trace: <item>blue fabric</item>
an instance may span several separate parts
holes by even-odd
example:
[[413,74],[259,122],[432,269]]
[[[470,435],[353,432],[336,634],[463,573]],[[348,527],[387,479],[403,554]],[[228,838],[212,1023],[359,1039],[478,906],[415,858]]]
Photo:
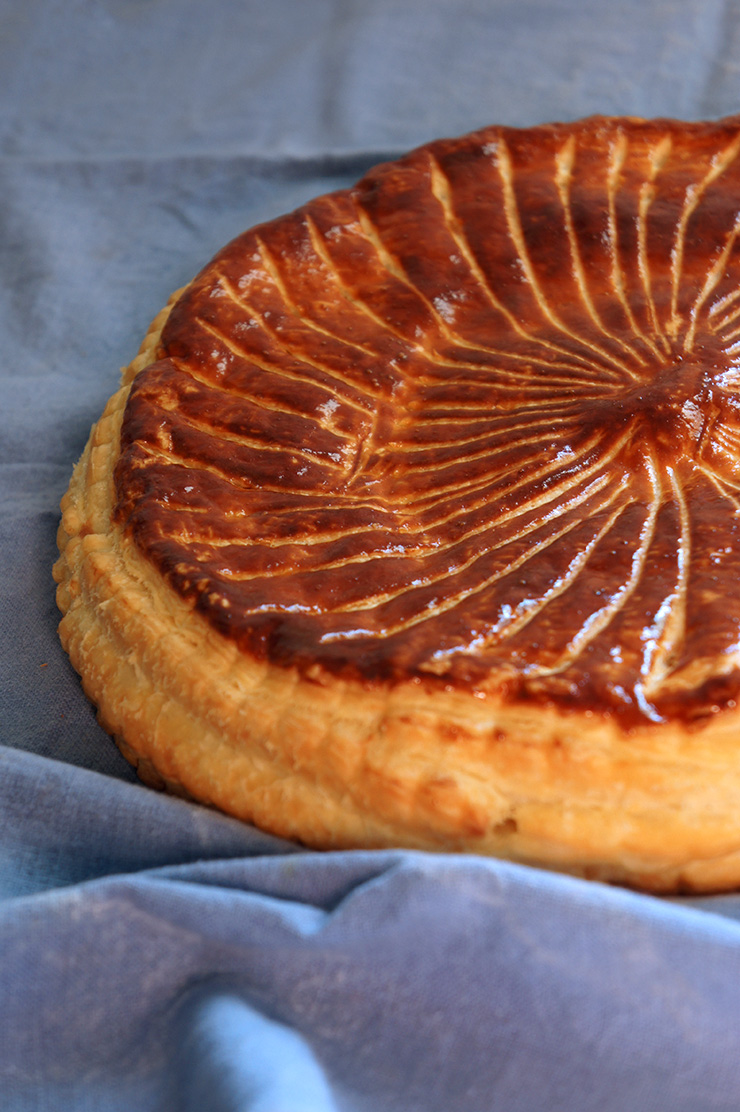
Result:
[[0,839],[0,1108],[14,1112],[453,1112],[698,1112],[740,1109],[740,896],[661,900],[497,862],[409,853],[308,853],[206,809],[143,788],[100,728],[58,643],[52,575],[59,500],[89,430],[155,312],[231,235],[325,190],[349,184],[374,162],[434,137],[494,122],[517,124],[603,112],[700,117],[738,110],[739,0],[295,0],[0,0]]
[[[4,1108],[102,1109],[272,1110],[478,1110],[659,1110],[737,1109],[740,926],[720,915],[497,862],[409,853],[303,853],[212,812],[93,773],[27,754],[1,754],[0,806],[3,822],[0,1013],[3,1024],[0,1058]],[[19,814],[19,801],[35,800],[34,813]]]

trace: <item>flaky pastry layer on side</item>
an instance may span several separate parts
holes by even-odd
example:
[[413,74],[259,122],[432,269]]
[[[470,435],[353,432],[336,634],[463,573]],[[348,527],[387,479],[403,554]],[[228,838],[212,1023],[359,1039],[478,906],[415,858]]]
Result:
[[320,672],[307,676],[254,659],[218,633],[172,590],[113,520],[115,469],[123,411],[133,377],[153,360],[169,306],[155,320],[140,351],[95,427],[64,499],[56,567],[61,639],[104,726],[145,781],[210,804],[275,834],[324,849],[396,846],[491,855],[659,892],[720,890],[740,885],[740,769],[736,758],[740,712],[721,714],[696,728],[667,724],[620,730],[609,717],[536,705],[529,706],[411,681],[392,685],[354,683]]

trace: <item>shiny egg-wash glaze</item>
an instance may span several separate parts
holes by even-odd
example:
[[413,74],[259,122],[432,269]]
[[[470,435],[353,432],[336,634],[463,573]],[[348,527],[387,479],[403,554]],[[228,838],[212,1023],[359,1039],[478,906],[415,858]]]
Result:
[[494,128],[427,147],[370,172],[355,188],[317,199],[295,213],[249,231],[223,250],[193,283],[168,317],[154,364],[137,375],[126,408],[116,475],[117,519],[183,598],[247,652],[276,664],[388,685],[407,679],[610,716],[626,728],[675,720],[696,722],[734,707],[740,685],[740,129],[736,119],[706,125],[595,119],[522,131]]

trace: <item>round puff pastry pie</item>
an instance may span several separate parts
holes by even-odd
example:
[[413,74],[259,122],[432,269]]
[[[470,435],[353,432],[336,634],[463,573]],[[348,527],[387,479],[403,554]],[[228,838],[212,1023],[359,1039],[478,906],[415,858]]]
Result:
[[64,500],[57,575],[62,640],[104,725],[145,780],[211,804],[280,835],[320,848],[401,846],[488,854],[658,891],[719,890],[740,884],[740,173],[740,118],[708,123],[594,118],[524,130],[493,128],[434,143],[372,170],[353,188],[325,196],[242,235],[220,252],[159,316],[95,428]]

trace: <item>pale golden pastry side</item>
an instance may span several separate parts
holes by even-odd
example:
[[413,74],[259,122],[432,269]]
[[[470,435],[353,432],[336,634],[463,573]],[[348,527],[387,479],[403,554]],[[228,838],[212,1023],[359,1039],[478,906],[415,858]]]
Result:
[[355,189],[324,197],[229,244],[159,316],[93,432],[65,497],[56,569],[62,640],[106,729],[144,778],[315,848],[408,847],[487,854],[659,892],[723,890],[740,885],[740,605],[734,566],[740,558],[740,374],[735,365],[740,303],[735,202],[740,125],[595,120],[518,132],[499,128],[430,146],[370,173]]

